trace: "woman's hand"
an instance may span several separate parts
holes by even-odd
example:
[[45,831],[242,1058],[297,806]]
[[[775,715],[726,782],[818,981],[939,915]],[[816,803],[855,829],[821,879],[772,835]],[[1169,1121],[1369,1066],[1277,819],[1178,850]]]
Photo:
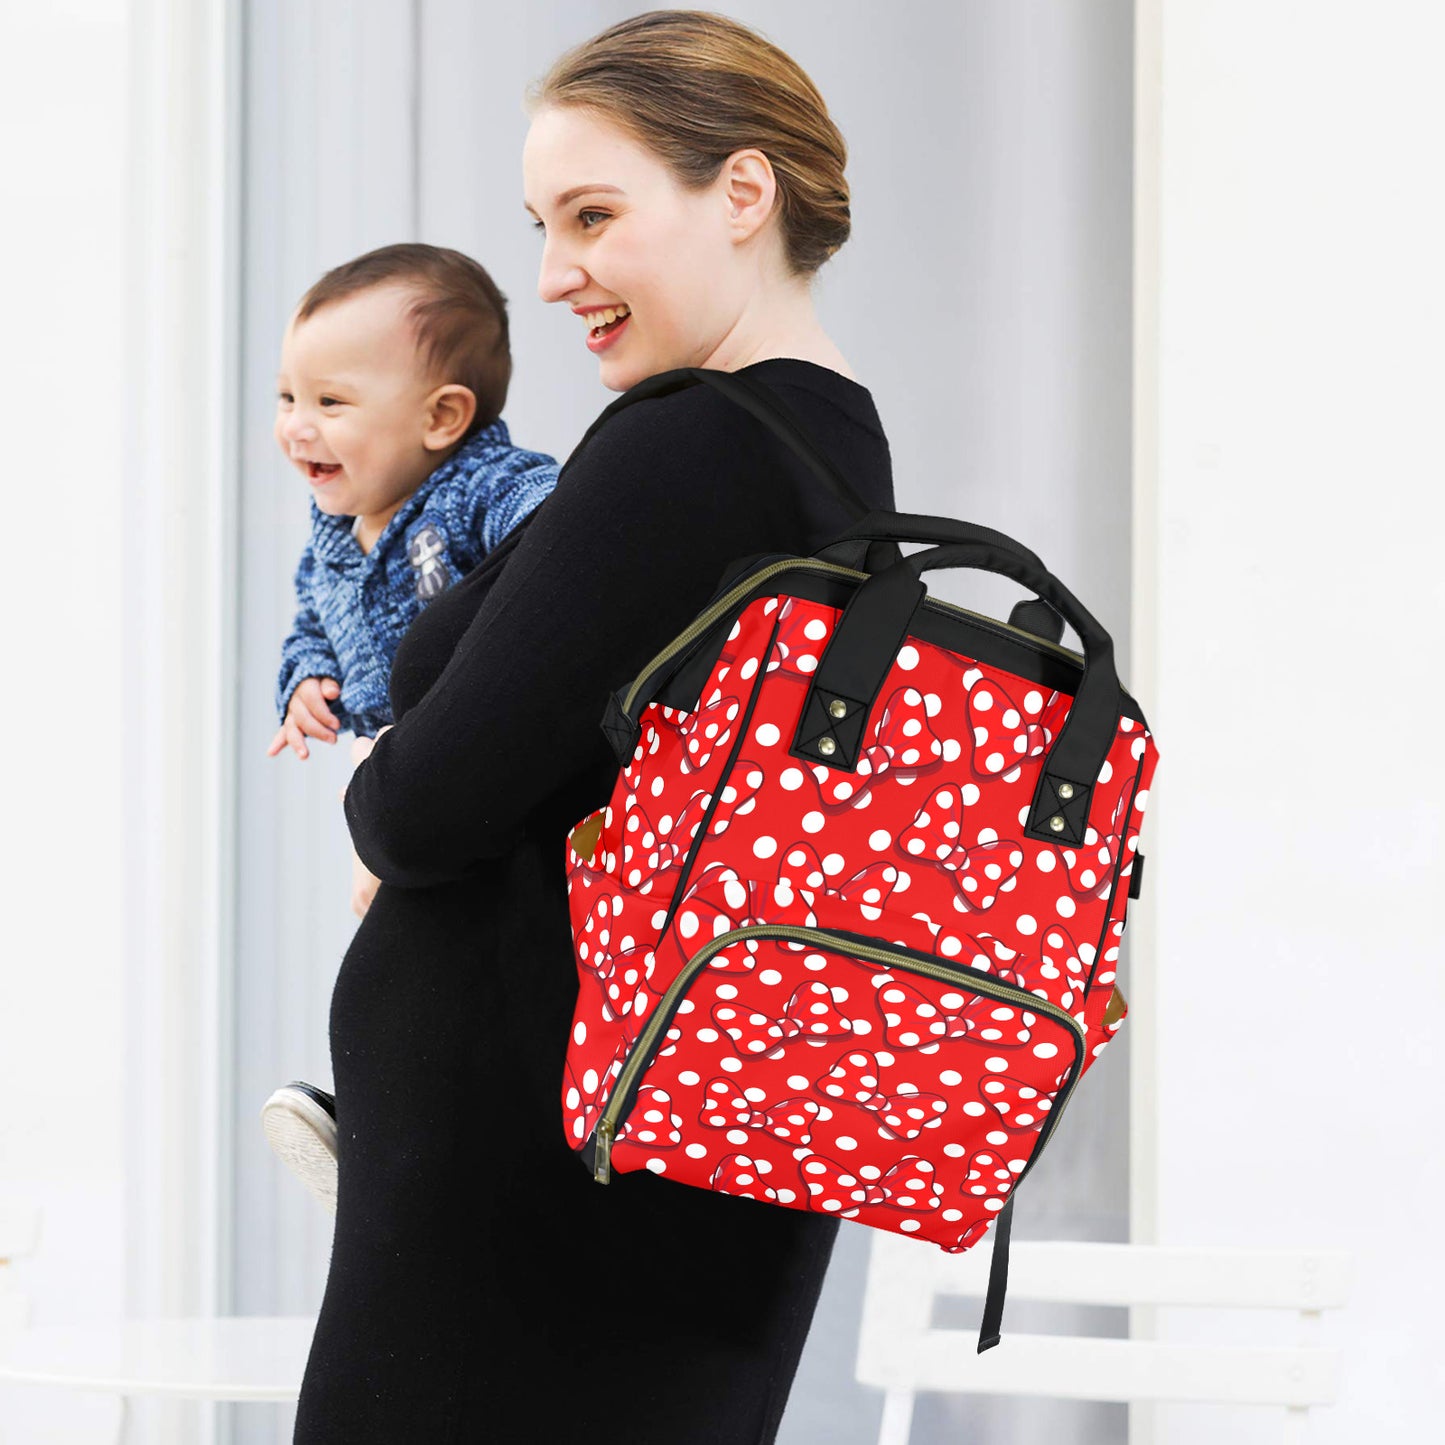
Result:
[[353,913],[359,918],[363,918],[375,896],[381,881],[369,871],[352,847],[352,888],[351,905]]
[[375,737],[357,736],[353,738],[351,750],[351,760],[353,768],[363,760],[371,753],[377,739],[394,725],[389,724],[379,729]]

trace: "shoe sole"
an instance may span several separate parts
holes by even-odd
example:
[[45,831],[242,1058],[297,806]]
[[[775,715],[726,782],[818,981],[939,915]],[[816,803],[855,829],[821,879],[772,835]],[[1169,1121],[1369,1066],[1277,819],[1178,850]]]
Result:
[[294,1086],[284,1086],[273,1093],[260,1110],[262,1127],[270,1147],[332,1214],[336,1212],[337,1188],[337,1130],[334,1118],[319,1102]]

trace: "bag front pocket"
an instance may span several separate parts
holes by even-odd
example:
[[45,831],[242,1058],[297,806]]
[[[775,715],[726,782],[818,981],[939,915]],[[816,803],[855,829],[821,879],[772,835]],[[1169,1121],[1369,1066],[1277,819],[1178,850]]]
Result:
[[642,1168],[695,1186],[841,1217],[935,1241],[946,1249],[966,1249],[979,1238],[1038,1156],[1083,1069],[1084,1029],[1069,1012],[978,968],[831,928],[757,924],[723,931],[697,950],[680,969],[631,1046],[589,1141],[595,1178]]

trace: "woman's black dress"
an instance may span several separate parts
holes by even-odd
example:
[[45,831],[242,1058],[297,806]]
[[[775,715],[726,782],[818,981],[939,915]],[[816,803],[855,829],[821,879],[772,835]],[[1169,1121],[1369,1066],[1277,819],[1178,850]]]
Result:
[[[602,426],[528,523],[417,617],[397,652],[390,687],[396,723],[352,776],[344,806],[358,855],[383,881],[343,960],[331,1002],[330,1033],[339,1135],[339,1195],[330,1272],[300,1395],[296,1445],[455,1445],[497,1441],[563,1445],[756,1445],[773,1440],[839,1227],[834,1219],[688,1187],[639,1171],[597,1185],[569,1146],[561,1117],[561,1075],[577,989],[563,874],[567,831],[608,797],[618,766],[598,726],[608,694],[628,680],[708,602],[729,564],[754,553],[811,551],[853,519],[754,418],[706,386],[634,403]],[[795,359],[768,359],[743,369],[777,394],[870,504],[893,506],[889,449],[869,390],[825,367]]]

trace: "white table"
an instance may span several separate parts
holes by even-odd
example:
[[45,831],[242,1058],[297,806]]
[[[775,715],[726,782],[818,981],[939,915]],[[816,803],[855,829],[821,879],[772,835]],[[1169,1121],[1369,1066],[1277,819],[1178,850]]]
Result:
[[151,1395],[224,1401],[296,1401],[315,1325],[314,1317],[220,1317],[115,1321],[107,1324],[36,1326],[0,1337],[0,1381],[65,1386],[129,1396]]

